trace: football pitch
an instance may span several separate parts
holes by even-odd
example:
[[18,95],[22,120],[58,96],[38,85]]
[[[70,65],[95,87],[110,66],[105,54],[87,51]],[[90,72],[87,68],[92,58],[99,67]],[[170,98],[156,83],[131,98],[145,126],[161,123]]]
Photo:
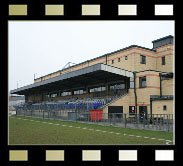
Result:
[[64,121],[56,120],[44,119],[28,117],[18,116],[14,115],[9,117],[9,145],[169,145],[173,144],[173,132],[156,131],[135,129],[124,128],[109,126],[105,126],[94,124],[89,124],[77,122]]

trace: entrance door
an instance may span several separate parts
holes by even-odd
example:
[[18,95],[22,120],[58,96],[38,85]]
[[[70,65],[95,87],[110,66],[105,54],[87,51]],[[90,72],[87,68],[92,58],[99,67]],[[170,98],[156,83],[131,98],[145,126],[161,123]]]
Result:
[[144,119],[144,118],[147,119],[147,106],[139,106],[139,117],[142,122]]

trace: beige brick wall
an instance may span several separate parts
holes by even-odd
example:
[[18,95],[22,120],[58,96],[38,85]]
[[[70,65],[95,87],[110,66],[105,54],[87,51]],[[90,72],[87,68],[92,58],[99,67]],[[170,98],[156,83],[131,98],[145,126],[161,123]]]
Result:
[[42,96],[40,95],[32,95],[28,96],[28,102],[41,102]]
[[[137,73],[136,84],[137,101],[138,105],[139,106],[147,106],[147,110],[149,114],[150,112],[150,95],[160,95],[160,83],[159,72],[149,71],[145,71],[147,72],[143,72]],[[144,88],[139,88],[139,77],[144,77],[142,76],[146,76],[146,86],[148,87]],[[139,112],[139,107],[137,109],[137,112]]]
[[[129,106],[135,106],[135,100],[134,91],[133,89],[129,89],[129,93],[117,100],[111,104],[109,105],[112,106],[123,106],[123,113],[127,113],[128,115],[129,111]],[[108,113],[108,106],[106,106],[103,110],[104,113]]]
[[[133,47],[128,50],[119,52],[109,56],[108,60],[108,64],[112,66],[113,66],[127,70],[132,71],[139,71],[151,69],[151,70],[155,70],[156,68],[156,59],[153,51],[148,51],[144,49],[136,48],[138,47]],[[140,61],[140,55],[142,55],[146,56],[146,64],[141,64]],[[128,58],[128,60],[125,60],[125,56],[129,57]],[[120,62],[118,62],[118,58],[120,58]],[[114,60],[114,64],[112,64],[112,60]]]
[[[174,48],[173,44],[168,44],[170,45],[167,45],[157,48],[157,54],[156,52],[157,58],[157,69],[158,71],[167,72],[174,72]],[[165,56],[165,63],[167,64],[163,65],[162,64],[162,57]]]
[[[152,106],[153,114],[173,114],[174,113],[174,109],[173,100],[162,100],[158,101],[152,101]],[[167,109],[168,110],[163,110],[163,106],[166,105]]]
[[[173,59],[174,50],[173,52],[174,47],[172,43],[168,45],[157,48],[157,52],[156,52],[149,50],[136,47],[130,48],[126,50],[123,50],[119,52],[109,55],[108,56],[108,65],[114,66],[120,68],[131,71],[136,71],[151,70],[155,70],[167,72],[172,72],[173,70],[174,64]],[[88,61],[79,65],[71,67],[71,68],[63,70],[62,72],[59,71],[46,76],[43,76],[41,81],[41,78],[36,79],[35,82],[43,81],[44,80],[58,76],[61,74],[66,72],[78,70],[95,64],[101,63],[105,63],[106,57],[102,57],[92,60],[93,61]],[[140,55],[142,55],[146,56],[146,64],[140,64]],[[166,65],[161,65],[161,59],[162,55],[166,57]],[[127,56],[129,60],[125,60],[125,56]],[[120,58],[120,62],[118,62],[118,58]],[[114,64],[112,64],[112,60],[114,60]]]
[[162,95],[173,95],[174,93],[174,79],[169,79],[167,80],[163,80],[162,83]]

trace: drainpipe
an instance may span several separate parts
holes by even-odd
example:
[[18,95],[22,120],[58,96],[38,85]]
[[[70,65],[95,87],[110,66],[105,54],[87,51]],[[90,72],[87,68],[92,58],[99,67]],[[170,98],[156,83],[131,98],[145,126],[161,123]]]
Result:
[[160,99],[162,96],[162,77],[161,73],[159,73],[160,79]]
[[136,72],[133,72],[134,76],[134,88],[135,102],[135,112],[137,116],[137,100],[136,87]]
[[152,117],[152,99],[150,97],[150,109],[151,119]]

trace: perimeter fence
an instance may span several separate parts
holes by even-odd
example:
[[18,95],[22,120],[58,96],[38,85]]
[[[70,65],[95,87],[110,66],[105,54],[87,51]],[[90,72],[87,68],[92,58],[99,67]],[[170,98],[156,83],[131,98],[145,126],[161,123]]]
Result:
[[87,110],[87,111],[71,109],[66,109],[64,110],[60,108],[40,107],[16,107],[16,115],[25,116],[36,117],[46,119],[62,120],[69,121],[98,124],[102,125],[111,126],[116,126],[126,128],[143,129],[164,131],[173,132],[174,121],[174,117],[173,114],[135,114],[131,115],[123,113],[103,113],[103,111],[98,110]]

